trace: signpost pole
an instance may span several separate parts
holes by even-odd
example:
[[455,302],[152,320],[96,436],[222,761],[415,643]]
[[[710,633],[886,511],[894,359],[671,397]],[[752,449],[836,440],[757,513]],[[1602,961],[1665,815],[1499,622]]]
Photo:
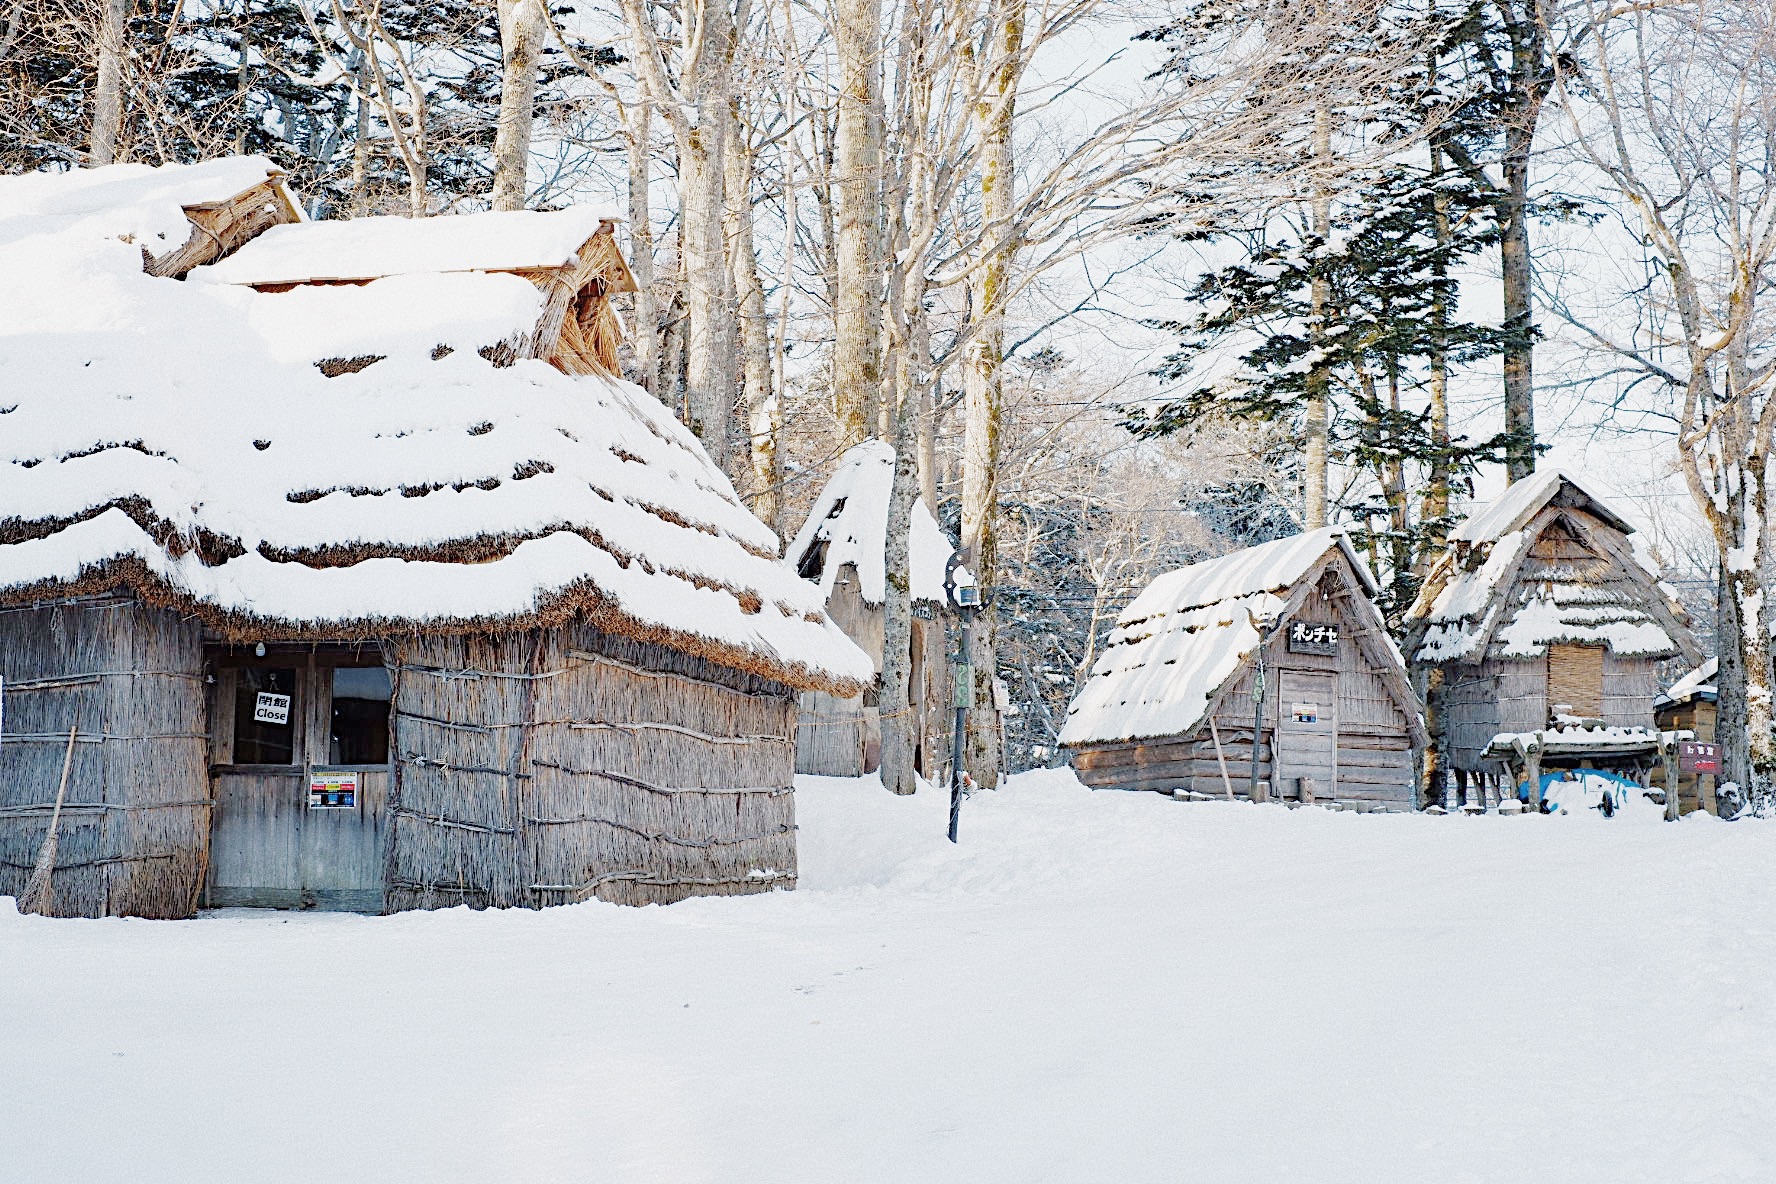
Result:
[[974,615],[981,605],[980,591],[976,585],[957,585],[954,574],[960,565],[960,556],[952,554],[946,568],[944,586],[947,597],[959,614],[960,636],[954,696],[955,716],[952,744],[951,791],[947,838],[954,844],[958,841],[959,817],[966,777],[964,766],[968,711],[973,706],[974,676],[972,665],[972,623]]

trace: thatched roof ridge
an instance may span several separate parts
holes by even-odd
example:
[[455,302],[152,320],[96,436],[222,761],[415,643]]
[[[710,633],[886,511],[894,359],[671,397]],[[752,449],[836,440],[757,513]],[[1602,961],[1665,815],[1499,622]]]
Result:
[[307,223],[270,229],[227,259],[194,273],[193,280],[253,286],[302,283],[359,281],[409,274],[521,271],[577,266],[580,247],[622,216],[612,207],[581,205],[554,212],[497,211],[424,218],[384,216]]
[[[750,513],[689,431],[644,390],[614,379],[570,376],[540,360],[516,360],[486,347],[530,330],[549,295],[515,275],[416,275],[273,295],[234,285],[172,282],[143,274],[139,255],[94,224],[36,237],[0,220],[0,242],[31,239],[30,248],[0,249],[0,403],[0,602],[16,603],[114,587],[198,616],[233,639],[360,637],[403,632],[479,632],[587,619],[610,632],[662,644],[798,687],[855,694],[873,675],[872,663],[825,617],[820,592],[780,565],[776,536]],[[345,349],[377,361],[330,373],[314,364]]]

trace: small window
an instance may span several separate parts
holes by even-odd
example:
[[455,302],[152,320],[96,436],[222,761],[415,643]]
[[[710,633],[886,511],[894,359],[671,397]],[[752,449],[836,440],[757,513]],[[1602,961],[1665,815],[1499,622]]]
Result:
[[826,555],[829,543],[825,540],[818,540],[809,546],[800,559],[798,565],[798,575],[806,580],[819,581],[824,570]]
[[332,672],[332,711],[328,763],[342,765],[385,765],[389,758],[389,719],[392,684],[387,667],[337,667]]
[[300,716],[296,693],[297,671],[291,668],[248,667],[239,671],[236,687],[234,740],[232,760],[237,764],[295,764],[297,752],[296,739]]

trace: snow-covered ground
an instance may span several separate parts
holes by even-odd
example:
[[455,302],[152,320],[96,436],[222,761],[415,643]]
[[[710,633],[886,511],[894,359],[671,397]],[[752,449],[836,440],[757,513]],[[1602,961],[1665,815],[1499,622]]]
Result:
[[234,912],[188,922],[48,921],[0,908],[0,1179],[10,1182],[533,1181],[693,1182],[1042,1181],[1684,1182],[1776,1180],[1776,825],[1694,818],[1668,826],[1650,818],[1365,816],[1086,792],[1066,773],[1035,773],[968,801],[959,849],[944,843],[942,795],[895,799],[861,783],[805,779],[799,799],[804,876],[801,891],[635,910],[597,904],[538,912],[411,914],[386,918]]

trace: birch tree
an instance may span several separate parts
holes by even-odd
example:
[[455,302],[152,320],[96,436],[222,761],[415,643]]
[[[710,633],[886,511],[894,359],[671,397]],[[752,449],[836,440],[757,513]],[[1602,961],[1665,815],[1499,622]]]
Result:
[[655,27],[656,9],[644,0],[622,0],[643,100],[669,124],[675,144],[678,169],[681,281],[686,310],[686,379],[689,422],[716,463],[725,468],[731,451],[729,424],[736,403],[736,328],[724,224],[725,177],[724,151],[729,129],[737,30],[747,25],[750,0],[740,0],[736,11],[724,0],[694,0],[682,7],[674,40]]
[[1615,5],[1583,0],[1559,29],[1576,52],[1562,56],[1557,86],[1573,142],[1602,179],[1629,205],[1654,268],[1641,295],[1643,324],[1626,328],[1600,319],[1589,336],[1665,391],[1677,427],[1677,458],[1692,499],[1712,532],[1721,574],[1721,736],[1727,773],[1766,806],[1776,769],[1776,738],[1772,734],[1771,630],[1776,614],[1762,590],[1770,543],[1768,469],[1776,416],[1776,353],[1770,345],[1776,318],[1770,295],[1776,249],[1776,15],[1767,0],[1732,5],[1693,0],[1655,5]]
[[547,0],[497,0],[502,60],[501,90],[494,148],[494,169],[491,203],[494,210],[519,210],[525,208],[532,125],[538,74],[549,20],[546,10]]

